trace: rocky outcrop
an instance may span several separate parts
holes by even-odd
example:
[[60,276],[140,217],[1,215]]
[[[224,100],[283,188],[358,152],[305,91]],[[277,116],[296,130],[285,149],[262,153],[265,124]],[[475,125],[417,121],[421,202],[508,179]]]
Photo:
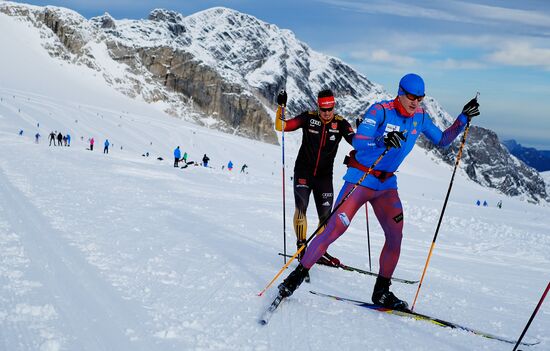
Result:
[[240,134],[272,143],[276,143],[276,137],[273,131],[273,122],[258,99],[238,85],[223,80],[216,71],[194,58],[191,54],[181,51],[177,51],[170,48],[162,47],[149,49],[138,49],[137,53],[140,61],[155,78],[162,82],[165,87],[193,100],[194,106],[198,107],[204,114],[217,116],[233,129],[241,129]]
[[[471,126],[468,133],[461,161],[461,167],[471,179],[485,186],[497,189],[508,196],[520,196],[531,202],[537,203],[548,198],[544,181],[536,170],[528,166],[510,154],[500,142],[497,135],[492,131],[481,127]],[[420,145],[424,148],[431,151],[447,163],[454,165],[460,145],[460,141],[456,141],[447,149],[436,148],[424,136],[420,140]]]
[[148,20],[167,23],[169,31],[171,32],[173,36],[178,36],[181,34],[186,32],[186,28],[182,23],[184,18],[181,14],[174,11],[170,11],[162,9],[155,9],[148,15]]
[[57,10],[56,8],[52,8],[46,7],[44,11],[38,16],[38,20],[42,21],[56,35],[67,50],[73,54],[80,54],[82,48],[87,42],[81,27],[86,25],[87,21],[84,17],[78,15],[68,16],[66,12]]

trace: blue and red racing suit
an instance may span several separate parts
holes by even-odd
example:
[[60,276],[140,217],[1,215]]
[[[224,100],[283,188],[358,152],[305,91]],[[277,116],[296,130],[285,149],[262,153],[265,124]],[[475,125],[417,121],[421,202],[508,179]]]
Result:
[[[370,167],[385,149],[384,136],[390,131],[403,131],[407,139],[402,142],[401,148],[393,148],[384,156],[375,168],[380,173],[391,176],[383,178],[371,173],[331,217],[324,231],[312,241],[301,262],[304,267],[309,268],[324,254],[331,243],[344,233],[359,208],[366,202],[370,202],[377,218],[383,228],[386,240],[380,256],[380,269],[379,274],[384,277],[391,278],[399,259],[402,236],[403,222],[403,209],[397,190],[397,180],[394,173],[412,149],[421,132],[431,141],[438,146],[448,146],[463,130],[467,121],[467,117],[461,114],[450,127],[442,132],[433,122],[427,113],[420,108],[409,116],[397,99],[390,101],[385,101],[372,105],[368,110],[353,139],[353,145],[356,151],[356,159],[364,169]],[[336,203],[340,201],[359,180],[366,171],[350,166],[344,177],[345,183],[341,190]]]

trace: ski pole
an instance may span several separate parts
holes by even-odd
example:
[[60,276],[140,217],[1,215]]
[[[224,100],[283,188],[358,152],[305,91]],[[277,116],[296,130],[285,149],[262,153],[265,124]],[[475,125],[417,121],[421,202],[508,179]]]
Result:
[[279,271],[275,276],[259,294],[258,292],[258,296],[262,296],[271,286],[283,272],[307,245],[316,235],[319,230],[325,225],[332,216],[351,195],[355,190],[364,180],[391,148],[387,147],[362,176],[354,185],[350,190],[338,204],[324,220],[320,222],[319,226],[317,228],[313,233],[306,241],[305,245],[302,245],[293,255],[289,260]]
[[[470,126],[470,121],[469,118],[462,138],[454,168],[451,179],[440,216],[438,222],[435,233],[428,255],[418,287],[415,296],[411,309],[413,312],[417,298],[424,279],[435,244],[440,227],[449,197],[452,187],[456,171],[458,167],[462,154],[462,152]],[[476,97],[477,100],[477,94]]]
[[543,302],[550,288],[550,282],[549,282],[541,298],[531,316],[520,337],[517,342],[512,351],[516,351],[518,346],[519,346],[526,332],[534,318]]
[[284,142],[285,116],[285,105],[281,105],[281,119],[283,120],[282,125],[282,183],[282,194],[283,216],[283,235],[284,255],[285,253],[284,260],[285,265],[286,263],[286,247],[287,249],[286,240],[286,215],[285,186],[285,153],[284,148],[285,142]]
[[368,207],[367,203],[365,203],[366,217],[367,235],[368,250],[369,266],[369,271],[372,271],[371,262],[371,256],[370,237],[369,224],[368,211]]

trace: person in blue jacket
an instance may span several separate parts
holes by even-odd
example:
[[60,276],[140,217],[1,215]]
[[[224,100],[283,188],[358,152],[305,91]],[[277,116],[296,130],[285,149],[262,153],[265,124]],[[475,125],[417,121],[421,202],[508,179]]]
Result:
[[109,146],[110,144],[107,138],[104,143],[104,150],[103,152],[108,154],[109,150]]
[[180,160],[181,156],[180,146],[177,146],[173,153],[174,155],[174,167],[178,167],[178,164]]
[[358,209],[369,201],[385,234],[385,242],[379,258],[380,270],[373,290],[372,299],[373,303],[390,308],[404,310],[408,309],[408,304],[394,295],[389,289],[390,281],[399,259],[401,246],[404,215],[402,205],[397,190],[397,178],[395,173],[402,162],[412,149],[418,137],[423,134],[437,146],[446,147],[463,131],[468,121],[473,117],[479,115],[479,105],[475,97],[465,105],[462,112],[451,126],[443,132],[438,128],[420,104],[425,95],[424,81],[420,76],[411,73],[406,75],[400,80],[397,98],[373,104],[366,112],[353,139],[354,150],[350,154],[347,172],[344,177],[345,182],[341,190],[336,203],[340,202],[384,151],[389,150],[372,171],[330,218],[324,231],[312,241],[299,265],[279,286],[279,293],[284,296],[290,296],[302,282],[310,269],[324,253],[330,244],[345,232]]
[[233,165],[232,161],[229,161],[227,166],[229,171],[231,171],[233,167]]

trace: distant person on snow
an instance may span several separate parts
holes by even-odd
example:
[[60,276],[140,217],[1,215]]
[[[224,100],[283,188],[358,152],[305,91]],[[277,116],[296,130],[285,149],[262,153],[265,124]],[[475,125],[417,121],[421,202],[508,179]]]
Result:
[[63,146],[62,144],[63,136],[61,132],[59,132],[57,136],[58,146]]
[[173,154],[174,156],[174,167],[178,167],[178,164],[180,160],[181,156],[180,146],[177,146],[174,150]]
[[249,167],[245,164],[244,164],[241,169],[240,172],[240,173],[244,173],[246,168]]
[[487,201],[484,200],[483,205],[485,207],[489,206],[488,205]]
[[482,205],[481,204],[480,200],[477,200],[476,205],[478,206]]
[[68,134],[66,135],[67,139],[67,146],[70,147],[71,139],[71,138],[70,134]]
[[18,134],[20,135],[18,136],[22,136],[24,131],[21,129]]
[[231,160],[229,161],[227,166],[229,171],[232,171],[233,167],[233,164]]
[[[336,102],[332,90],[323,90],[319,92],[317,101],[318,111],[306,111],[295,117],[285,121],[281,120],[282,106],[286,106],[287,100],[287,93],[283,90],[277,96],[278,107],[275,127],[277,131],[282,131],[284,122],[284,131],[302,130],[302,142],[295,162],[293,179],[295,204],[294,221],[294,229],[297,240],[296,244],[298,249],[306,244],[307,226],[307,219],[306,215],[311,193],[313,192],[319,223],[325,220],[332,210],[333,200],[333,167],[339,144],[343,137],[350,145],[355,134],[352,127],[345,119],[334,112]],[[321,252],[321,263],[337,266],[341,261],[325,252]],[[305,251],[305,247],[298,258],[301,260]]]
[[39,139],[41,135],[37,132],[35,135],[35,143],[39,144],[37,143],[39,143]]
[[54,146],[56,146],[55,139],[55,133],[52,131],[49,135],[49,146],[51,146],[53,141]]
[[184,154],[182,160],[183,160],[185,164],[187,164],[187,160],[188,156],[187,152],[184,152]]
[[497,206],[500,210],[502,207],[502,200],[499,200],[497,204]]
[[90,150],[93,151],[93,148],[95,141],[93,137],[89,140],[90,146]]
[[421,77],[415,74],[407,74],[400,80],[397,97],[393,100],[384,101],[371,105],[364,117],[353,140],[354,149],[348,163],[348,170],[344,177],[345,182],[340,192],[337,203],[348,193],[384,151],[389,150],[373,170],[330,218],[323,232],[314,238],[297,268],[279,285],[279,293],[284,296],[290,296],[302,282],[310,269],[324,253],[330,244],[343,234],[348,227],[358,209],[369,201],[385,234],[385,242],[379,258],[380,266],[379,273],[373,290],[372,299],[373,303],[389,308],[401,310],[408,310],[408,303],[396,297],[389,289],[391,279],[399,259],[400,253],[404,215],[402,205],[397,190],[396,171],[407,155],[412,149],[421,133],[437,146],[446,147],[463,131],[468,121],[479,114],[479,104],[475,98],[468,102],[453,124],[443,132],[435,125],[430,117],[420,105],[425,95],[424,82]]
[[109,152],[109,146],[110,144],[107,138],[104,143],[104,154],[108,154]]
[[208,158],[206,154],[204,154],[202,161],[203,161],[203,165],[204,167],[208,167],[208,163],[210,159]]

